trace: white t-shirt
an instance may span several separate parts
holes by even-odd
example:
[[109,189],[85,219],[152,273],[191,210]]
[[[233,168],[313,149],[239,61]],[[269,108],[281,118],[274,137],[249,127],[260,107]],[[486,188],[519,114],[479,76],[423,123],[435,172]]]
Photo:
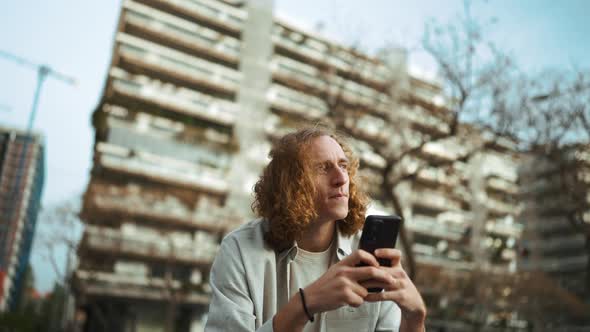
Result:
[[[290,294],[299,294],[299,288],[304,288],[318,279],[327,271],[331,264],[335,262],[335,246],[333,240],[328,249],[322,252],[312,252],[306,251],[300,248],[297,248],[297,253],[291,263],[290,276]],[[303,332],[321,332],[325,314],[315,315],[314,322],[308,322],[305,326]]]

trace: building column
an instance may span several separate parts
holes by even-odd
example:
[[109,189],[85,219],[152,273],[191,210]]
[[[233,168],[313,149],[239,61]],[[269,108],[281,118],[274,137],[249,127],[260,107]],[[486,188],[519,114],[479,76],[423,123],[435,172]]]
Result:
[[236,102],[239,106],[239,111],[234,129],[234,136],[240,149],[233,158],[228,178],[231,190],[226,202],[226,208],[230,214],[244,220],[252,217],[251,205],[252,201],[252,189],[262,169],[266,163],[266,157],[270,148],[264,129],[264,125],[269,113],[269,106],[266,98],[266,94],[271,82],[271,73],[269,63],[273,52],[272,35],[273,21],[273,0],[251,0],[246,2],[246,9],[248,13],[248,18],[245,22],[242,34],[242,47],[240,57],[240,71],[242,75],[242,81],[239,88]]

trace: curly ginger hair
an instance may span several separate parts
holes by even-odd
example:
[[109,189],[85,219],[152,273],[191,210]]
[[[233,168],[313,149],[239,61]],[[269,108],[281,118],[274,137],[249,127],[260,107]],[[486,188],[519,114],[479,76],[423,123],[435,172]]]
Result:
[[367,195],[361,190],[357,184],[356,174],[359,166],[359,160],[355,156],[343,137],[326,128],[313,127],[301,129],[295,132],[288,134],[281,138],[269,153],[271,160],[264,170],[254,188],[255,198],[252,208],[257,215],[266,219],[270,224],[269,230],[265,235],[265,240],[270,247],[279,251],[289,247],[299,238],[305,229],[317,216],[314,200],[316,192],[312,167],[307,151],[312,141],[317,137],[328,136],[334,139],[342,148],[349,162],[348,172],[349,178],[349,188],[348,215],[337,223],[340,232],[346,235],[352,235],[362,228],[368,203]]

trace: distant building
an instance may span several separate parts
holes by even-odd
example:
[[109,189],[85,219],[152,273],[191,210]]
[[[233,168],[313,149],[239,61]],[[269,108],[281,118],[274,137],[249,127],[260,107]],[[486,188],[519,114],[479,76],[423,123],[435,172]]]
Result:
[[41,201],[41,195],[44,183],[45,171],[44,149],[41,136],[28,134],[22,131],[15,129],[0,127],[0,311],[11,310],[15,309],[17,298],[21,293],[29,258]]

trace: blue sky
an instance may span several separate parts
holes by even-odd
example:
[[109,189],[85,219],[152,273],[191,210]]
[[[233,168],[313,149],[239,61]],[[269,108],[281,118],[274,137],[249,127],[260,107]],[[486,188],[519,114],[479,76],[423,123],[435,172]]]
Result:
[[[93,133],[90,123],[90,115],[99,100],[111,54],[112,43],[120,5],[120,0],[83,1],[65,0],[40,1],[20,0],[4,2],[0,8],[0,49],[40,63],[47,64],[56,70],[77,79],[78,83],[75,87],[50,78],[44,84],[34,128],[45,135],[46,149],[46,181],[43,198],[45,207],[83,192],[89,177],[92,154]],[[474,3],[473,12],[476,17],[497,17],[499,22],[488,31],[492,39],[501,47],[511,52],[525,70],[536,71],[548,67],[567,67],[575,64],[586,68],[590,68],[590,26],[585,15],[590,12],[590,1],[580,0],[551,1],[547,0],[488,0]],[[347,1],[341,0],[278,0],[275,4],[276,13],[296,25],[312,29],[320,22],[324,23],[322,33],[331,38],[346,42],[360,41],[369,51],[390,41],[412,48],[418,47],[424,23],[429,17],[445,22],[461,12],[462,1],[416,0],[412,1],[386,0]],[[0,124],[24,128],[31,106],[36,80],[36,71],[0,58]],[[55,275],[37,246],[33,250],[32,261],[40,290],[47,292],[52,286]],[[432,62],[421,52],[415,51],[410,54],[410,62],[429,71],[435,70]],[[63,261],[63,251],[57,257]]]

